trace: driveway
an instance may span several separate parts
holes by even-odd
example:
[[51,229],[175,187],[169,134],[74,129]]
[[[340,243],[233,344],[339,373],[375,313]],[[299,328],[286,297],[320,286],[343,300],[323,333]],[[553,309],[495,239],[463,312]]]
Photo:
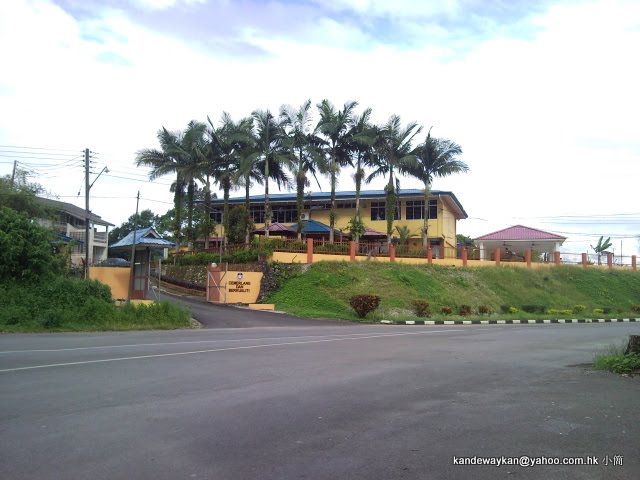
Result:
[[285,314],[266,311],[260,311],[224,305],[220,305],[209,303],[202,297],[176,295],[162,292],[161,300],[169,300],[191,308],[192,317],[202,324],[204,328],[240,328],[263,327],[285,327],[304,326],[315,327],[319,326],[354,325],[352,322],[328,319],[312,319],[297,317]]

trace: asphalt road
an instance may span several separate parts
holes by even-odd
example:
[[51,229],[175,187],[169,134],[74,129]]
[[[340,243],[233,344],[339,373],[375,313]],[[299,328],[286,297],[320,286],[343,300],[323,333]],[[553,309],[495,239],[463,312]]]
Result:
[[271,327],[314,326],[343,325],[354,326],[352,322],[329,319],[318,319],[294,317],[286,314],[276,312],[251,310],[227,305],[208,303],[203,297],[176,295],[163,291],[161,295],[161,300],[168,300],[186,306],[191,310],[192,316],[205,328],[238,328]]
[[[565,325],[426,327],[342,326],[196,330],[192,331],[0,336],[0,479],[492,479],[496,478],[549,479],[640,479],[640,379],[622,377],[579,366],[591,360],[595,351],[640,330],[634,323]],[[596,456],[599,466],[454,466],[454,457],[524,456],[551,458]]]

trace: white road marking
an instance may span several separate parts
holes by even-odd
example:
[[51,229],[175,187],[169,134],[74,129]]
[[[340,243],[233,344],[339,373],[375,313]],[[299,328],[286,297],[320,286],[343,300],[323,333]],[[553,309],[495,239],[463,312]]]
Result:
[[[122,348],[133,347],[160,346],[172,345],[193,344],[231,342],[254,341],[261,341],[297,338],[316,338],[339,337],[350,337],[355,336],[370,335],[370,333],[353,333],[351,334],[310,335],[275,337],[254,338],[244,339],[228,339],[202,340],[171,342],[145,343],[135,344],[103,345],[80,347],[75,347],[51,349],[36,349],[14,350],[0,351],[0,354],[33,353],[43,353],[73,351],[97,349]],[[383,336],[388,335],[393,335],[391,332],[379,335]]]
[[270,347],[329,342],[333,342],[349,340],[356,340],[388,337],[393,336],[420,335],[439,333],[464,331],[464,329],[454,329],[450,330],[443,330],[423,332],[408,332],[393,334],[383,334],[346,338],[338,338],[319,340],[313,340],[294,342],[289,342],[269,344],[232,347],[204,350],[147,355],[114,358],[63,363],[39,365],[24,367],[20,367],[5,369],[0,369],[0,373],[37,369],[57,367],[89,364],[141,359],[180,356],[225,351],[255,349]]

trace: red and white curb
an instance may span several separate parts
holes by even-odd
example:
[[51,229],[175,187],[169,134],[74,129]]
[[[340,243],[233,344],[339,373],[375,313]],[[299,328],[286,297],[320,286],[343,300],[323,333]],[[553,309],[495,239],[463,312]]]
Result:
[[383,320],[379,323],[393,325],[478,325],[501,324],[567,324],[590,323],[619,323],[636,322],[640,323],[640,320],[635,318],[621,318],[605,319],[601,318],[599,319],[560,319],[528,320],[429,320],[401,321]]

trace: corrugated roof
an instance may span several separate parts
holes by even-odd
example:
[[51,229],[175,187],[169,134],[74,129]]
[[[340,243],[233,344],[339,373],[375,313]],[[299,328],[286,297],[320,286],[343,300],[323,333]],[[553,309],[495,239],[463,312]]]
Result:
[[[303,220],[302,223],[303,225],[302,232],[306,234],[329,234],[331,230],[330,226],[318,221],[312,220]],[[288,227],[293,229],[297,229],[297,224],[293,224]],[[334,233],[339,234],[340,232],[334,229]]]
[[[171,242],[160,237],[160,236],[151,226],[146,228],[138,229],[135,232],[135,242],[136,246],[146,246],[162,248],[175,246],[175,243]],[[108,247],[111,249],[131,247],[133,244],[134,231],[131,231],[123,238],[117,242]]]
[[[292,228],[282,223],[278,222],[273,222],[275,223],[271,223],[268,230],[273,233],[280,233],[284,232],[289,233],[294,233],[297,231]],[[253,231],[259,233],[264,232],[264,228],[258,228],[260,229],[256,229]]]
[[[37,201],[49,207],[59,211],[62,211],[81,219],[85,219],[85,209],[84,209],[72,204],[55,200],[42,197],[36,197]],[[92,223],[104,226],[114,226],[114,224],[102,219],[100,216],[90,212],[89,218]]]
[[[460,219],[469,217],[457,198],[452,192],[447,191],[431,190],[431,197],[437,197],[439,196],[447,198],[454,207],[459,210]],[[328,201],[332,200],[330,192],[305,192],[304,197],[305,203],[311,202]],[[270,202],[275,203],[283,202],[292,203],[296,201],[297,196],[296,192],[269,194]],[[385,190],[365,190],[360,192],[360,196],[361,200],[376,199],[384,199],[386,195]],[[419,189],[401,189],[398,194],[398,198],[413,197],[424,197],[424,191]],[[355,200],[356,191],[338,191],[336,194],[336,200]],[[265,196],[262,194],[258,195],[251,195],[249,198],[250,203],[263,203]],[[229,199],[229,204],[243,204],[247,200],[243,197],[234,197]],[[221,199],[214,199],[211,204],[218,206],[222,205]]]
[[489,240],[496,240],[501,241],[510,240],[514,241],[519,240],[565,240],[566,237],[537,229],[520,225],[517,225],[494,232],[475,238],[476,241]]
[[386,234],[378,231],[370,227],[365,227],[365,233],[359,237],[361,238],[365,238],[370,237],[368,238],[379,237],[385,237],[386,239],[387,235]]

